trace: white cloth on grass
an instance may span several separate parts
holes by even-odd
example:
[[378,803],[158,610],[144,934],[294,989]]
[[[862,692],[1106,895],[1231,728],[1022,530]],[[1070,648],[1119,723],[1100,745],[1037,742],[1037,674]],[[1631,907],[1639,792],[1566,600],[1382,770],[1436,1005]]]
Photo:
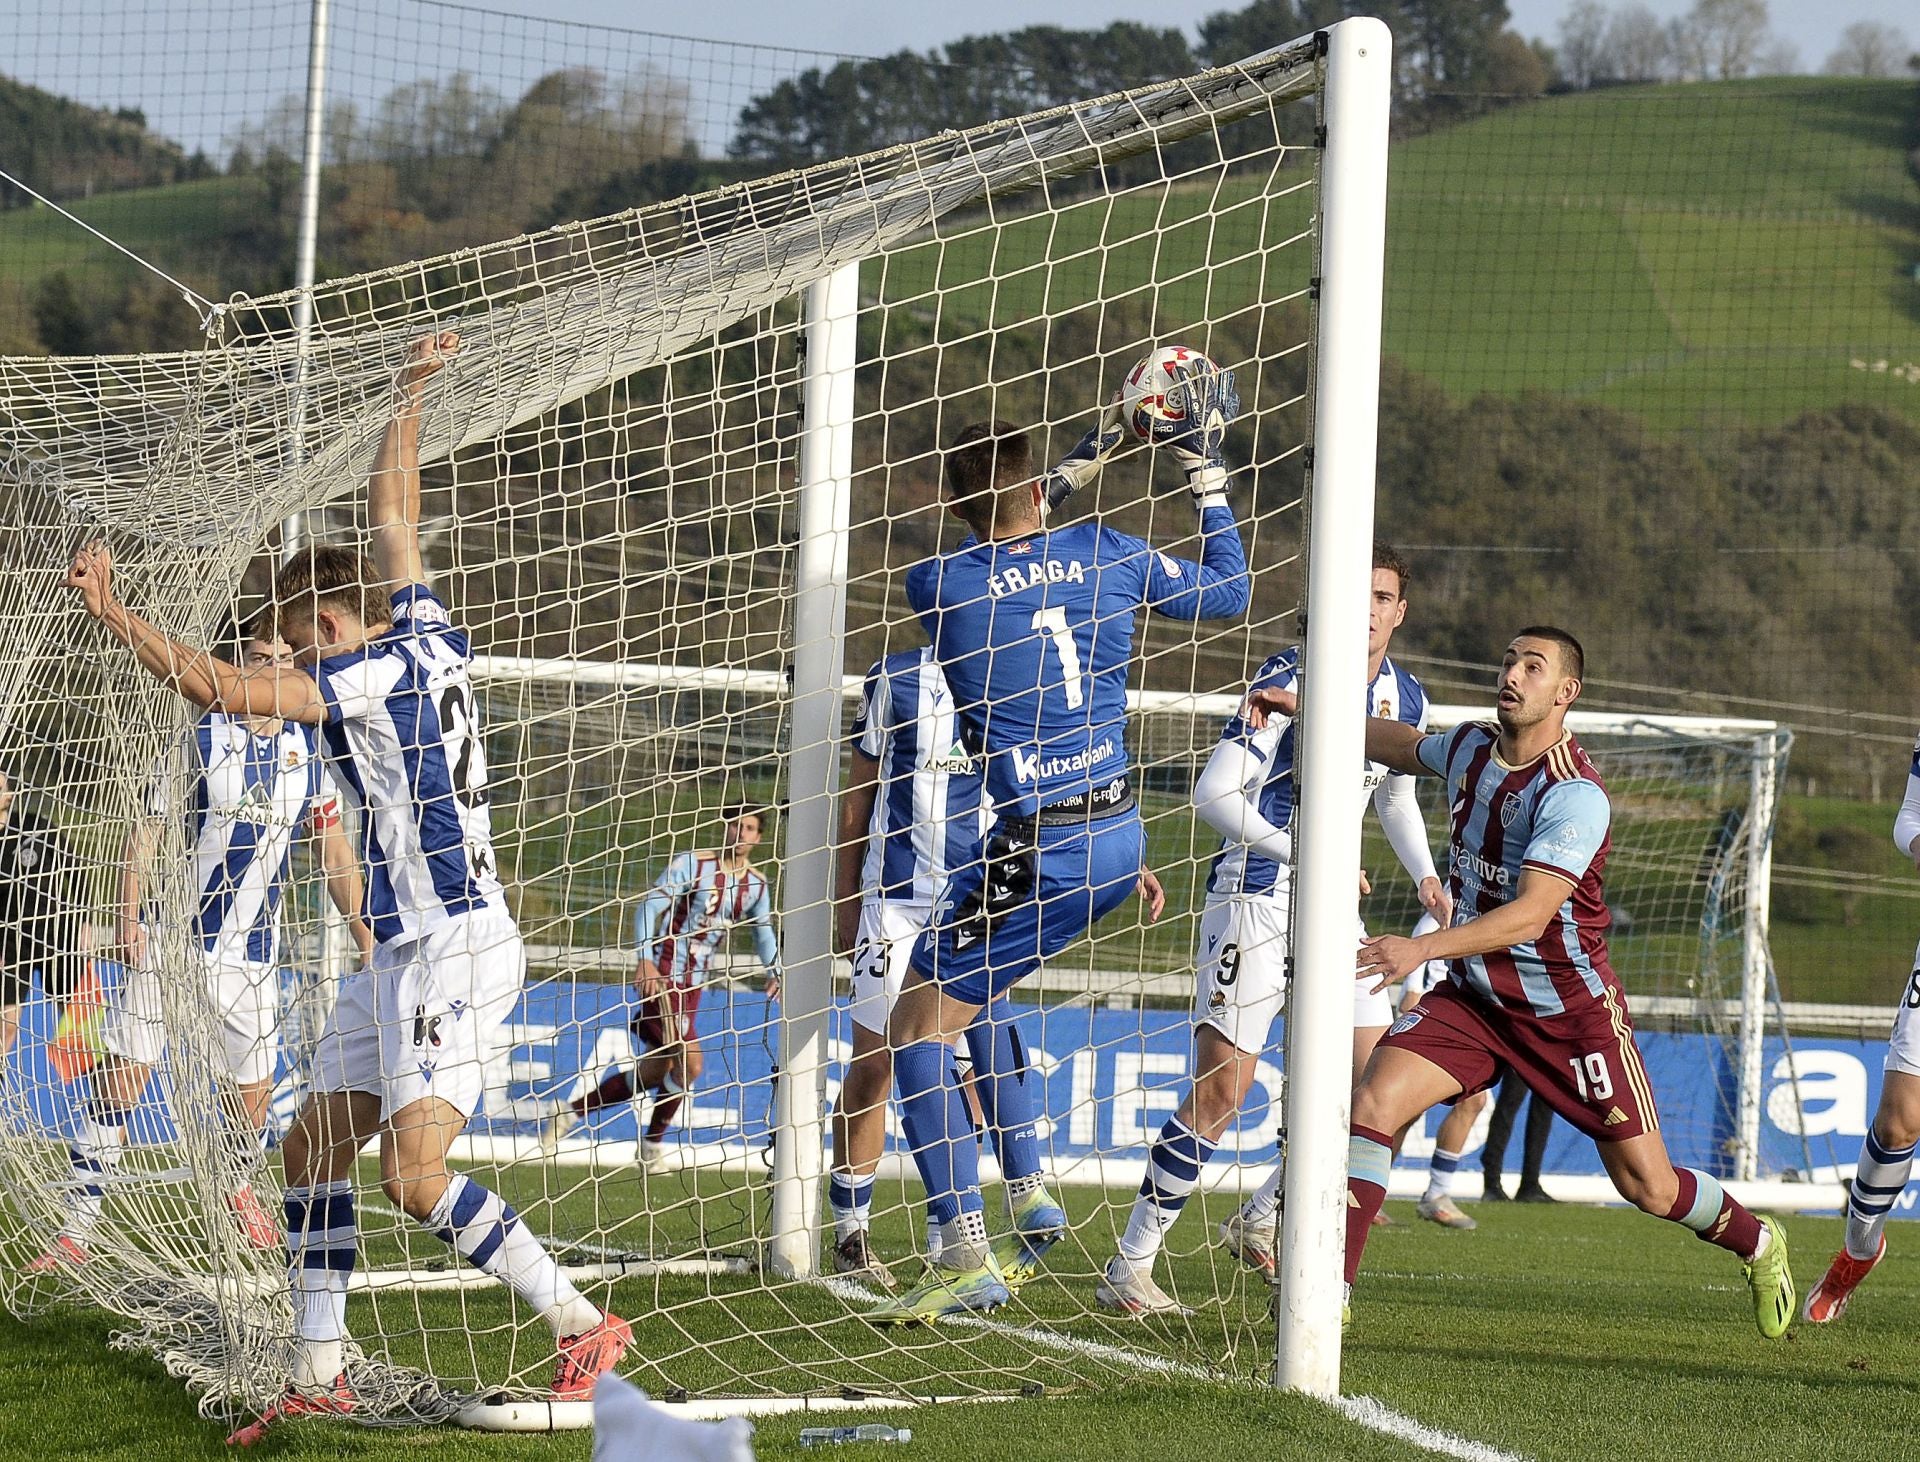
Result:
[[730,1462],[753,1462],[752,1425],[744,1418],[736,1417],[714,1422],[680,1419],[667,1408],[650,1401],[643,1391],[610,1372],[599,1377],[593,1394],[594,1422],[593,1462]]

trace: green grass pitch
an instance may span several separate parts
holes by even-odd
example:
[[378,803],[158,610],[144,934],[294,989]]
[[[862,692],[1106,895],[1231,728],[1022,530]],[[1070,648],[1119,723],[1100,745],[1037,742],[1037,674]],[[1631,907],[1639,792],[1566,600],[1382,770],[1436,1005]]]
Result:
[[[1581,1462],[1643,1448],[1697,1457],[1884,1458],[1904,1449],[1910,1396],[1920,1381],[1920,1251],[1896,1224],[1891,1255],[1838,1326],[1761,1341],[1736,1263],[1681,1231],[1625,1210],[1471,1205],[1482,1226],[1468,1235],[1434,1229],[1395,1202],[1399,1226],[1375,1232],[1347,1337],[1343,1391],[1372,1397],[1427,1426],[1520,1456]],[[1362,1428],[1323,1406],[1265,1388],[1273,1338],[1261,1291],[1203,1239],[1229,1200],[1211,1197],[1182,1223],[1161,1277],[1200,1311],[1192,1321],[1130,1321],[1090,1312],[1092,1280],[1131,1193],[1068,1190],[1076,1232],[991,1331],[945,1326],[876,1335],[843,1300],[803,1286],[767,1290],[752,1276],[618,1282],[611,1303],[634,1320],[642,1354],[627,1370],[651,1390],[824,1390],[837,1383],[945,1391],[1047,1389],[1026,1399],[875,1414],[914,1431],[913,1457],[975,1462],[982,1457],[1161,1458],[1202,1455],[1397,1458],[1430,1455]],[[223,1456],[222,1434],[151,1361],[107,1351],[108,1319],[58,1310],[32,1325],[0,1319],[0,1457],[40,1455],[51,1438],[65,1451],[106,1458]],[[704,1221],[718,1253],[752,1206],[733,1179],[656,1179],[650,1219],[637,1174],[621,1171],[552,1205],[538,1197],[552,1176],[525,1164],[487,1174],[537,1223],[565,1236],[597,1221],[612,1243],[673,1247]],[[447,1369],[476,1364],[490,1379],[543,1374],[549,1347],[538,1322],[518,1321],[501,1291],[383,1298],[379,1319],[397,1359],[420,1359],[422,1331]],[[273,1435],[260,1455],[294,1458],[586,1458],[587,1436],[491,1437],[443,1428],[376,1431],[304,1422]],[[1836,1220],[1795,1219],[1789,1226],[1802,1291],[1818,1277],[1839,1235]],[[797,1456],[802,1417],[759,1422],[758,1456]],[[375,1211],[368,1213],[372,1262],[399,1258],[400,1228]],[[1108,1347],[1092,1360],[1026,1341],[1028,1329]],[[903,1209],[876,1233],[887,1257],[910,1263]],[[1166,1360],[1219,1377],[1152,1375],[1145,1365]],[[356,1297],[352,1320],[363,1336],[376,1327],[371,1301]],[[417,1263],[442,1252],[431,1240],[407,1238]]]

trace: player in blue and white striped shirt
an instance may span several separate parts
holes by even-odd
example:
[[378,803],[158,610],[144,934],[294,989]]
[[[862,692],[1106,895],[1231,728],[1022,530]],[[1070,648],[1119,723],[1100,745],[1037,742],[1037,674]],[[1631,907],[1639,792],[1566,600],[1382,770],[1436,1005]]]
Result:
[[[836,914],[837,949],[852,960],[852,1054],[841,1084],[833,1120],[834,1164],[828,1192],[835,1228],[834,1268],[893,1288],[894,1278],[872,1253],[867,1236],[870,1195],[885,1139],[885,1106],[892,1079],[892,1059],[885,1035],[887,1019],[904,981],[914,946],[931,916],[936,894],[946,879],[978,858],[989,819],[979,760],[966,747],[945,676],[930,648],[892,654],[869,669],[853,729],[851,766],[841,799]],[[1038,1107],[1024,1044],[1009,1003],[1002,997],[967,1030],[963,1044],[986,1129],[996,1144],[1009,1210],[1045,1191],[1036,1128]],[[938,1254],[939,1225],[928,1222],[930,1256]]]
[[[560,1356],[552,1390],[556,1398],[581,1399],[632,1343],[630,1326],[586,1301],[511,1207],[467,1175],[449,1173],[445,1159],[482,1093],[485,1061],[524,978],[524,951],[496,874],[489,823],[487,773],[469,677],[470,645],[427,585],[419,544],[419,436],[426,384],[456,353],[460,339],[451,331],[417,341],[396,378],[394,406],[368,484],[373,572],[353,549],[310,547],[282,569],[275,582],[276,618],[300,666],[241,669],[172,638],[122,604],[113,591],[111,553],[97,542],[77,553],[66,580],[91,614],[159,680],[204,707],[319,726],[335,780],[359,807],[367,880],[366,913],[376,941],[372,967],[345,980],[315,1053],[315,1091],[282,1144],[296,1341],[291,1387],[260,1421],[234,1434],[243,1443],[280,1416],[351,1412],[357,1405],[343,1369],[347,1288],[358,1250],[350,1173],[360,1149],[380,1135],[384,1190],[395,1203],[476,1267],[501,1280],[552,1327]],[[374,585],[392,590],[383,607]]]
[[[342,825],[339,800],[316,748],[313,728],[277,718],[243,718],[212,711],[197,722],[184,747],[185,768],[170,754],[155,769],[147,814],[130,833],[122,876],[118,931],[127,969],[104,1022],[105,1056],[88,1075],[89,1094],[69,1150],[75,1178],[66,1195],[67,1215],[53,1244],[27,1271],[87,1262],[104,1204],[104,1179],[117,1170],[126,1145],[128,1120],[167,1046],[154,938],[190,944],[217,1024],[226,1076],[235,1084],[229,1115],[235,1168],[228,1203],[254,1247],[278,1248],[283,1234],[255,1197],[250,1180],[272,1092],[278,1029],[280,903],[296,838],[310,831],[333,903],[348,917],[364,958],[372,938],[358,916],[363,882]],[[155,856],[164,821],[185,814],[197,904],[186,928],[150,927],[143,908],[145,870]],[[291,664],[290,651],[275,635],[241,630],[233,639],[245,665]],[[181,769],[190,789],[185,807],[176,806],[171,785]]]

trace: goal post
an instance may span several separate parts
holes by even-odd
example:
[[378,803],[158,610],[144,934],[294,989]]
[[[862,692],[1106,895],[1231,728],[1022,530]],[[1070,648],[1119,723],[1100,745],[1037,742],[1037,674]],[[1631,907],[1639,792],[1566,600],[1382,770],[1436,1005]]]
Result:
[[856,262],[807,287],[792,682],[793,753],[788,764],[788,839],[783,881],[785,990],[781,1004],[779,1081],[774,1149],[772,1265],[783,1278],[806,1279],[818,1268],[824,1139],[827,1015],[832,996],[833,863],[840,770],[841,721],[855,408],[856,341],[860,269]]
[[1383,292],[1392,42],[1385,24],[1356,18],[1326,31],[1326,85],[1321,95],[1323,180],[1316,258],[1318,308],[1310,430],[1307,616],[1299,763],[1300,815],[1293,967],[1287,1050],[1290,1103],[1278,1286],[1276,1383],[1328,1399],[1339,1391],[1346,1176],[1353,1021],[1351,983],[1336,974],[1351,965],[1361,833],[1349,800],[1355,747],[1363,742]]

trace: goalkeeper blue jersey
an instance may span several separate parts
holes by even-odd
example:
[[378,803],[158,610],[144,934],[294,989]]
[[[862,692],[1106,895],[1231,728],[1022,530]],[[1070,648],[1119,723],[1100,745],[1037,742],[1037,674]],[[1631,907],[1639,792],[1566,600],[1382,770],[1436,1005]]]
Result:
[[1204,512],[1201,562],[1182,560],[1157,551],[1147,541],[1087,521],[1021,538],[969,543],[912,568],[906,584],[910,605],[923,621],[951,689],[969,750],[985,757],[987,789],[999,814],[1018,816],[1116,782],[1130,769],[1125,734],[1127,681],[1137,612],[1143,608],[1184,620],[1227,618],[1243,613],[1250,599],[1250,578],[1232,510],[1218,506]]

